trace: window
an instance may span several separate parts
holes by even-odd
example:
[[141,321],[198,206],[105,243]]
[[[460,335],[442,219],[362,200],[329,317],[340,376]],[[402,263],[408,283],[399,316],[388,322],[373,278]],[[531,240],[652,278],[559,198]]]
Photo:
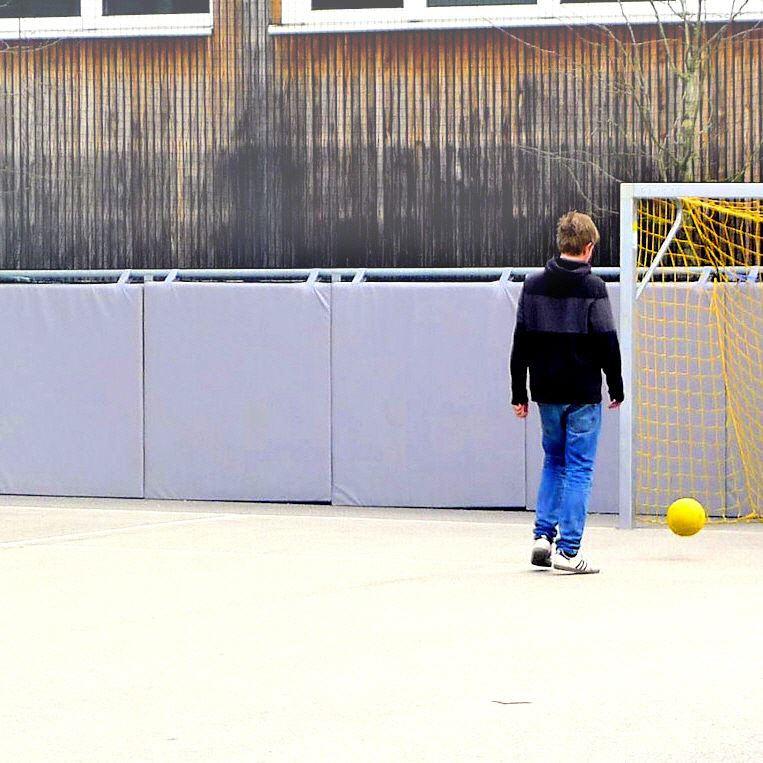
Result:
[[471,5],[536,5],[536,0],[471,0],[469,3],[464,0],[429,0],[428,7],[457,7]]
[[210,0],[104,0],[104,15],[124,15],[157,14],[202,13],[209,13]]
[[[678,21],[676,10],[680,5],[674,0],[619,0],[281,0],[281,23],[270,27],[271,34],[284,34],[304,32],[337,31],[342,32],[405,29],[437,29],[479,27],[563,26],[578,24],[622,24],[627,20],[634,24],[655,22],[655,6],[662,22]],[[729,0],[687,0],[690,8],[701,1],[709,20],[723,20],[728,18],[732,4]],[[736,8],[744,7],[739,20],[763,20],[763,0],[736,0]]]
[[313,0],[312,5],[312,10],[324,10],[341,9],[348,10],[370,8],[403,8],[404,5],[403,0]]
[[0,0],[0,18],[28,18],[33,17],[80,16],[80,0]]
[[0,39],[38,38],[186,35],[210,34],[212,30],[212,15],[211,0],[0,0]]
[[537,0],[472,0],[468,3],[463,0],[429,0],[428,7],[457,7],[471,5],[535,5]]

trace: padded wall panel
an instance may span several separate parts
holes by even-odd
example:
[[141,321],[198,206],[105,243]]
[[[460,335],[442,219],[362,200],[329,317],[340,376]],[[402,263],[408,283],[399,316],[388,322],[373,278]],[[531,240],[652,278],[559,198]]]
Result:
[[[605,382],[601,391],[604,404],[602,412],[602,429],[599,442],[589,509],[593,513],[618,513],[619,487],[618,471],[619,467],[619,412],[606,410],[606,404],[609,400]],[[543,461],[542,436],[538,406],[533,404],[527,422],[527,508],[535,509]],[[608,283],[607,285],[616,323],[619,323],[619,283]]]
[[146,284],[146,496],[159,498],[313,502],[330,500],[330,284],[201,284],[197,283]]
[[0,494],[142,497],[143,491],[142,306],[141,286],[114,285],[5,285],[0,288],[0,342],[4,355],[0,370]]
[[723,321],[726,325],[726,372],[728,377],[726,401],[727,464],[726,469],[726,502],[729,516],[745,515],[753,511],[763,513],[763,416],[760,411],[761,391],[763,387],[763,282],[741,282],[717,285],[722,291]]
[[726,499],[726,400],[718,326],[711,309],[713,285],[655,283],[648,286],[638,301],[635,317],[634,402],[634,469],[636,473],[634,499],[638,513],[664,514],[669,503],[685,495],[695,497],[713,514],[718,514]]
[[379,506],[486,507],[524,506],[524,424],[514,417],[510,405],[508,363],[518,284],[363,283],[334,285],[332,293],[333,319],[332,364],[333,428],[333,502],[338,504]]

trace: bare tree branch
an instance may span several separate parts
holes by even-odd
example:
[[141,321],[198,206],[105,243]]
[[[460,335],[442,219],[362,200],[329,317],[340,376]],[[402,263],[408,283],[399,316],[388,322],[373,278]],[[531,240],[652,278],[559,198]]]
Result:
[[[546,49],[523,37],[501,29],[511,39],[549,57],[558,67],[558,76],[589,84],[593,81],[599,83],[599,94],[608,100],[610,113],[589,118],[588,138],[597,137],[600,146],[605,139],[612,149],[599,156],[586,156],[577,148],[552,151],[525,146],[520,150],[530,150],[550,161],[553,157],[569,172],[578,172],[573,181],[579,186],[582,169],[594,171],[609,182],[635,178],[615,176],[632,172],[639,163],[655,170],[660,180],[695,180],[707,157],[706,150],[722,125],[713,118],[713,102],[707,97],[713,69],[713,60],[723,51],[732,52],[737,44],[758,36],[763,20],[737,31],[734,24],[743,19],[751,0],[733,0],[724,18],[719,21],[709,12],[706,0],[648,0],[654,22],[639,32],[624,0],[617,0],[623,22],[616,26],[593,23],[586,25],[587,32],[568,22],[560,21],[577,42],[605,54],[607,63],[603,71],[589,65],[588,61],[570,60],[565,51]],[[751,147],[744,155],[742,166],[732,177],[745,176],[759,157],[761,147]],[[662,81],[654,79],[655,52],[664,60],[665,91],[661,90]],[[621,162],[627,162],[632,169],[623,168]],[[591,27],[600,37],[591,37]]]

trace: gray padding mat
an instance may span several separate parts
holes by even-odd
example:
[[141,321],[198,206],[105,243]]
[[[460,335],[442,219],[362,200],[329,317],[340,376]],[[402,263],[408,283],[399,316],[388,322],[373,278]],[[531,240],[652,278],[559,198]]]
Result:
[[165,498],[312,502],[330,500],[330,286],[326,284],[159,284],[146,284],[146,497]]
[[504,507],[525,505],[524,426],[511,411],[508,364],[519,284],[364,283],[334,285],[332,293],[333,319],[332,368],[333,412],[333,502],[340,505],[462,507]]
[[0,493],[6,494],[141,497],[143,493],[142,286],[114,285],[5,285],[0,288],[0,342],[5,357],[0,365]]
[[[602,429],[599,442],[589,509],[593,513],[618,513],[619,493],[619,412],[605,409],[609,401],[605,382],[602,389],[603,408],[602,413]],[[527,421],[527,508],[535,509],[543,462],[540,417],[537,405],[531,404],[530,414]],[[619,283],[608,283],[607,285],[615,321],[619,324]]]

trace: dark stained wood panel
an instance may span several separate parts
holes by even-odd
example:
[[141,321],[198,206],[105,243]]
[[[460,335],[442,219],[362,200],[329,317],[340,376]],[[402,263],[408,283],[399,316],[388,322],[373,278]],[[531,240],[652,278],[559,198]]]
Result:
[[[653,163],[644,155],[645,135],[634,104],[616,93],[624,67],[605,33],[585,29],[475,30],[268,37],[271,9],[264,0],[217,0],[213,37],[67,41],[10,47],[0,52],[0,268],[78,267],[493,266],[542,263],[551,251],[555,219],[568,208],[595,209],[603,232],[600,264],[616,264],[617,185],[594,167],[599,163],[616,177],[636,181],[657,180]],[[743,167],[745,180],[761,180],[761,40],[758,36],[719,49],[704,97],[705,117],[716,125],[703,145],[700,180],[721,180]],[[675,115],[675,100],[658,43],[653,42],[648,77],[655,107],[666,125]]]

